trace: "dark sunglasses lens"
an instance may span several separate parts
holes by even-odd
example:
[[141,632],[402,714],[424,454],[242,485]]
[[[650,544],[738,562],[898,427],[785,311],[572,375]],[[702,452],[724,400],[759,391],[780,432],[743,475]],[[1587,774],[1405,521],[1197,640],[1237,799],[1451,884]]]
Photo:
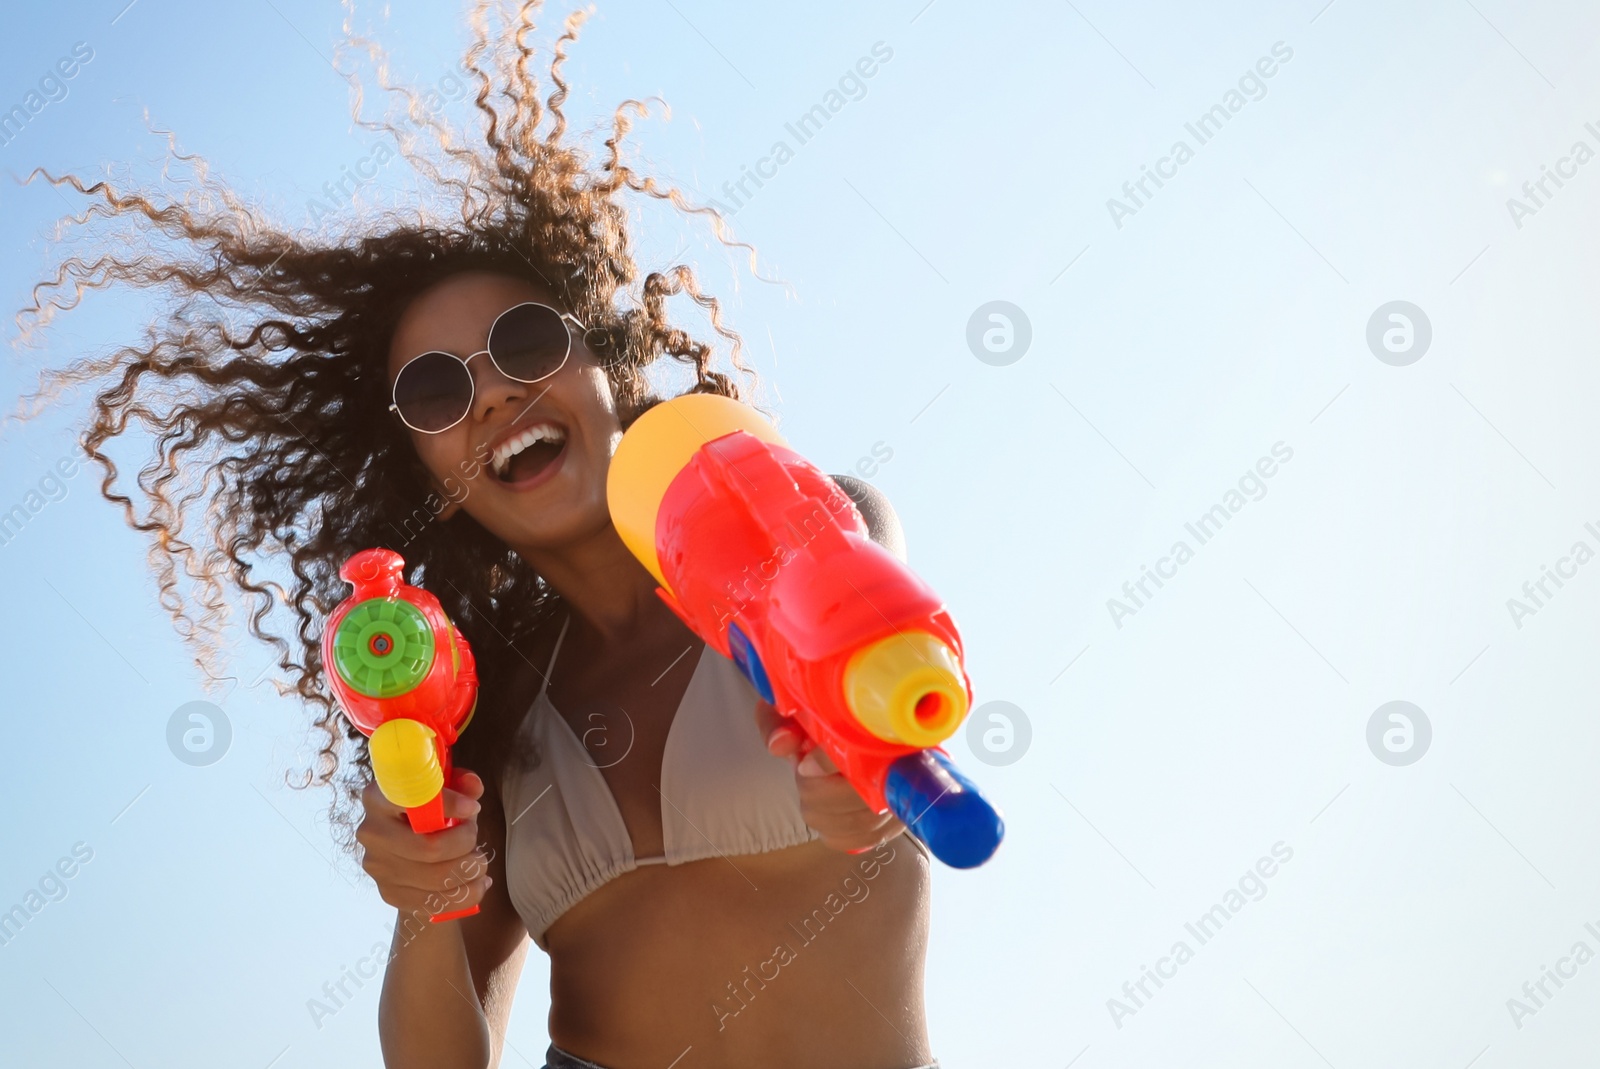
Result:
[[452,355],[440,352],[429,352],[416,357],[404,366],[396,380],[394,392],[396,406],[406,422],[415,429],[427,432],[437,432],[448,428],[465,416],[470,406],[473,393],[473,382],[471,373],[463,362]]
[[525,304],[509,310],[498,319],[488,339],[488,348],[492,359],[506,376],[525,382],[533,382],[552,374],[561,367],[568,353],[569,337],[566,323],[554,309],[534,304]]

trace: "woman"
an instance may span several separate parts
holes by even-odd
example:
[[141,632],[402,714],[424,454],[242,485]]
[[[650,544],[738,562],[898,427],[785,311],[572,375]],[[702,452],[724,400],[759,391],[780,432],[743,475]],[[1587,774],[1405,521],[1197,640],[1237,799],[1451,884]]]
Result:
[[[314,781],[337,785],[367,871],[398,915],[379,1016],[388,1066],[498,1066],[514,990],[531,941],[551,956],[550,1067],[914,1067],[931,1063],[921,999],[930,889],[928,856],[893,817],[872,813],[820,753],[808,751],[725,659],[704,647],[653,594],[653,582],[612,528],[603,495],[608,461],[624,429],[656,400],[645,371],[666,354],[694,371],[694,390],[739,396],[735,381],[713,368],[712,349],[669,322],[667,299],[683,292],[707,312],[741,372],[738,342],[685,266],[639,278],[621,199],[630,189],[699,212],[620,161],[620,142],[640,104],[623,104],[598,167],[563,142],[561,57],[582,19],[571,16],[556,47],[546,105],[528,71],[534,3],[497,32],[480,6],[466,65],[478,78],[485,151],[466,150],[409,94],[408,131],[387,125],[436,197],[432,209],[336,240],[308,241],[276,227],[197,166],[186,197],[45,177],[92,199],[87,224],[127,224],[142,256],[66,261],[21,317],[31,331],[90,288],[126,283],[178,298],[144,342],[54,374],[46,388],[99,383],[85,445],[108,473],[103,491],[151,541],[164,602],[209,667],[230,587],[252,599],[251,633],[278,646],[281,666],[325,737]],[[446,801],[458,827],[419,837],[371,784],[364,743],[329,701],[317,644],[323,619],[345,592],[336,571],[350,552],[378,544],[403,553],[413,582],[435,593],[476,650],[483,687]],[[133,421],[156,433],[156,455],[140,473],[141,505],[112,486],[117,469],[100,449]],[[898,548],[893,514],[868,489],[850,486],[881,543]],[[475,916],[429,925],[445,903],[481,907]],[[415,130],[438,136],[437,159],[418,150]],[[202,501],[208,530],[197,543],[188,527]]]

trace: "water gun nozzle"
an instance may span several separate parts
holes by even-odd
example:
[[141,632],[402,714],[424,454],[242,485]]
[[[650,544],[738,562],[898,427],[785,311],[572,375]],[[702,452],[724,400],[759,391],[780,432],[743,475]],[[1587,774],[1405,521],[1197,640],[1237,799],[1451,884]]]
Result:
[[847,665],[843,683],[847,702],[862,727],[885,741],[920,747],[937,745],[956,731],[967,712],[968,700],[959,660],[949,646],[929,632],[916,631],[892,635],[860,650]]

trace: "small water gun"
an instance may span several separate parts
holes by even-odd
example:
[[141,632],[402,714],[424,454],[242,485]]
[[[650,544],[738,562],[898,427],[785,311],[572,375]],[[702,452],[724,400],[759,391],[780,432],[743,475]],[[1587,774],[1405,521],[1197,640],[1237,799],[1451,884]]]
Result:
[[[458,821],[444,816],[442,790],[452,777],[451,748],[475,711],[478,683],[473,654],[433,594],[403,582],[403,557],[387,549],[373,548],[358,552],[344,563],[338,574],[355,589],[334,611],[323,633],[322,656],[333,692],[351,723],[369,738],[369,756],[375,778],[384,798],[405,809],[414,833],[426,833],[454,826]],[[466,909],[432,915],[431,921],[440,922],[477,913],[477,905]]]
[[704,641],[736,664],[762,698],[795,720],[876,812],[892,811],[934,855],[955,868],[973,868],[990,858],[1003,836],[1003,819],[938,745],[957,730],[971,705],[958,628],[936,593],[895,556],[874,542],[852,501],[827,475],[789,448],[773,426],[753,408],[721,396],[691,393],[657,405],[641,415],[623,435],[610,464],[606,493],[613,523],[625,544],[658,581],[658,596]]

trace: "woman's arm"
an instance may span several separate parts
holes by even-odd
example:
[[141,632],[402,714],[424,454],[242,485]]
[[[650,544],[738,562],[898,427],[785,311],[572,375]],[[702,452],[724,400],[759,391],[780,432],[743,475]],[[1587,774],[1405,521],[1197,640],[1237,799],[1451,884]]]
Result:
[[492,1051],[488,1069],[496,1069],[500,1065],[514,997],[531,941],[526,926],[509,898],[504,859],[506,835],[504,808],[495,796],[480,815],[481,842],[494,844],[489,866],[492,883],[481,903],[480,914],[462,921],[462,934],[476,994],[490,1030]]
[[[458,783],[462,792],[446,791],[447,812],[464,823],[431,836],[412,836],[402,812],[387,813],[381,794],[369,800],[362,833],[366,864],[385,898],[400,910],[379,1006],[379,1035],[388,1069],[494,1069],[499,1063],[511,1006],[529,939],[505,889],[503,810],[496,799],[478,809],[484,786],[478,777],[467,772]],[[427,914],[443,900],[453,909],[477,902],[479,914],[442,924],[431,924]]]

